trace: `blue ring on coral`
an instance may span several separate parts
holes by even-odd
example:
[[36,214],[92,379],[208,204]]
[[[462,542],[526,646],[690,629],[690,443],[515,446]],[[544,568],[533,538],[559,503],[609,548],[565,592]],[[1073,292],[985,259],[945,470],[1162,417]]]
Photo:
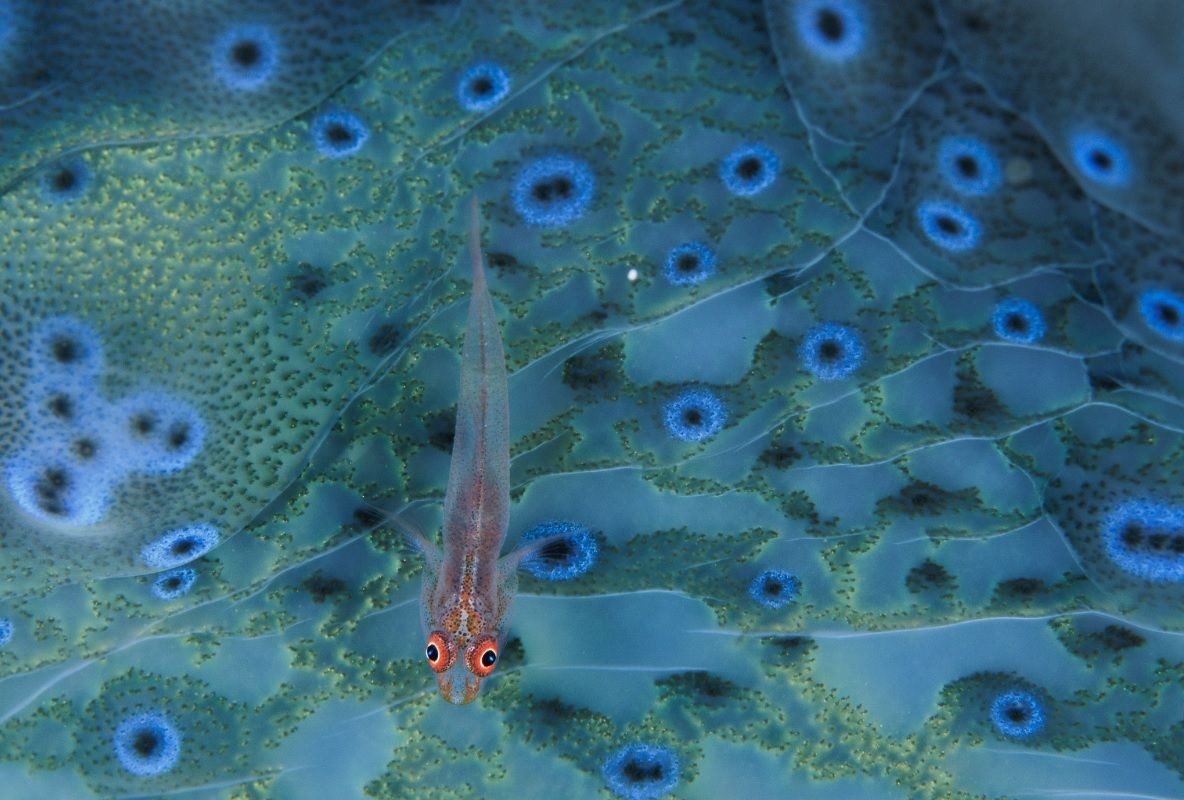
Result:
[[1069,137],[1070,156],[1076,169],[1089,181],[1105,186],[1115,188],[1123,187],[1130,183],[1133,176],[1133,167],[1127,149],[1114,138],[1096,129],[1079,130]]
[[141,551],[141,560],[149,567],[157,569],[169,569],[183,565],[204,555],[214,548],[221,541],[216,527],[206,523],[198,523],[169,531],[143,547]]
[[510,93],[510,80],[508,74],[500,65],[490,62],[482,62],[471,66],[461,75],[456,88],[457,99],[462,108],[469,112],[485,112],[496,106]]
[[722,400],[712,391],[704,387],[691,387],[684,390],[665,404],[663,411],[663,422],[669,434],[676,439],[686,442],[697,442],[705,440],[717,434],[723,427],[727,419],[727,410]]
[[[1184,506],[1172,505],[1144,499],[1133,499],[1122,502],[1107,515],[1102,524],[1101,537],[1106,554],[1114,564],[1127,573],[1154,583],[1184,583]],[[1147,548],[1134,549],[1146,542]]]
[[1032,302],[1019,298],[1008,298],[997,303],[992,312],[991,320],[996,335],[1006,341],[1023,344],[1032,344],[1042,339],[1046,332],[1046,326],[1041,312]]
[[663,274],[669,282],[677,286],[689,286],[701,283],[715,273],[716,259],[714,252],[705,244],[696,240],[676,246],[670,250],[663,265]]
[[171,474],[187,467],[204,447],[206,428],[203,418],[191,405],[159,390],[145,390],[114,403],[112,415],[119,423],[119,446],[127,456],[129,471],[153,474]]
[[67,158],[67,159],[48,166],[42,171],[40,180],[43,194],[55,203],[68,203],[81,197],[92,182],[92,173],[86,162],[80,158]]
[[749,594],[757,602],[770,609],[779,609],[796,600],[799,595],[801,584],[800,580],[795,575],[783,570],[766,570],[755,577],[749,587]]
[[1006,737],[1016,739],[1027,739],[1043,729],[1045,722],[1045,712],[1042,704],[1031,692],[1019,690],[1011,690],[998,695],[991,704],[990,713],[991,722],[999,733]]
[[541,579],[553,581],[564,581],[573,579],[586,573],[595,562],[598,555],[598,543],[588,528],[569,521],[547,521],[534,526],[521,537],[522,543],[552,536],[564,536],[569,552],[563,560],[557,561],[537,555],[525,561],[522,566],[532,575]]
[[35,329],[30,339],[29,352],[34,372],[39,375],[47,374],[76,376],[84,381],[96,379],[104,368],[104,350],[102,340],[89,324],[70,316],[62,315],[43,319]]
[[867,35],[867,14],[863,4],[854,0],[804,0],[798,3],[795,13],[795,24],[799,40],[810,53],[823,60],[838,64],[852,60],[865,50]]
[[720,164],[720,177],[726,188],[732,194],[743,197],[753,196],[767,189],[775,180],[780,168],[779,158],[771,149],[761,143],[743,144],[727,155]]
[[87,527],[101,522],[111,505],[110,477],[100,473],[87,471],[72,465],[60,446],[47,447],[42,443],[35,452],[19,451],[10,458],[5,468],[5,484],[12,499],[22,511],[40,521],[72,528]]
[[539,227],[559,227],[568,225],[582,217],[590,206],[595,187],[595,178],[587,163],[571,156],[557,154],[538,158],[524,165],[515,176],[511,191],[511,201],[516,212],[526,224]]
[[370,136],[369,129],[359,117],[350,112],[336,108],[321,112],[311,121],[310,132],[317,151],[323,156],[335,159],[343,158],[358,153]]
[[113,736],[113,745],[116,758],[123,769],[133,775],[140,777],[150,777],[163,774],[174,768],[179,760],[181,749],[181,735],[168,717],[159,711],[149,711],[126,718],[117,727]]
[[1172,341],[1184,342],[1184,298],[1172,292],[1161,289],[1152,289],[1142,292],[1139,301],[1139,311],[1148,327],[1159,335]]
[[228,29],[218,36],[214,44],[211,56],[211,63],[215,74],[220,81],[230,89],[246,92],[256,91],[268,83],[273,76],[280,58],[279,40],[269,27],[257,24],[241,24]]
[[14,627],[10,618],[2,617],[0,620],[0,647],[7,645],[11,640],[14,631]]
[[971,136],[947,136],[940,143],[938,149],[938,169],[950,186],[960,194],[971,196],[984,196],[992,193],[1002,184],[1002,171],[994,152],[981,139]]
[[810,328],[798,350],[798,354],[805,368],[819,380],[828,381],[840,380],[853,374],[864,361],[864,347],[858,334],[854,329],[832,322],[827,322]]
[[669,749],[659,745],[644,743],[633,743],[616,751],[602,765],[602,774],[607,786],[614,794],[626,800],[654,800],[672,791],[679,783],[680,765],[677,756]]
[[917,206],[916,215],[922,231],[929,240],[939,247],[950,252],[960,253],[970,251],[976,247],[981,237],[981,226],[973,216],[959,205],[941,200],[924,201]]
[[196,581],[197,575],[195,570],[183,567],[171,570],[158,575],[151,585],[151,591],[153,595],[162,600],[171,600],[176,599],[188,593]]

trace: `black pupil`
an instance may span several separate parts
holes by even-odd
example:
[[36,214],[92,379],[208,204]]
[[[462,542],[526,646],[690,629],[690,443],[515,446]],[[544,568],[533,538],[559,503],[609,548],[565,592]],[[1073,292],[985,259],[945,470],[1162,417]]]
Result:
[[943,215],[938,217],[936,221],[938,226],[944,233],[951,234],[956,234],[960,232],[960,227],[957,221],[948,216]]
[[1160,319],[1166,324],[1174,326],[1180,324],[1180,315],[1178,309],[1166,304],[1160,304],[1156,306],[1156,311]]
[[476,95],[487,95],[491,93],[493,89],[493,82],[487,77],[478,77],[471,82],[471,91]]
[[132,418],[131,425],[134,431],[141,435],[146,435],[152,431],[154,427],[154,422],[151,416],[144,414],[139,414]]
[[164,586],[168,589],[177,589],[180,585],[180,579],[174,576],[169,578],[164,582]]
[[147,730],[137,731],[133,744],[133,748],[140,756],[145,757],[151,756],[157,750],[158,740],[156,735],[153,731]]
[[439,650],[435,644],[429,644],[426,650],[426,654],[429,661],[436,662],[439,657]]
[[757,176],[761,170],[761,163],[756,157],[748,157],[741,160],[736,168],[736,173],[741,177],[747,179],[751,179]]
[[686,423],[693,426],[699,426],[702,422],[702,415],[699,409],[691,408],[684,411],[683,418]]
[[1027,324],[1024,318],[1018,314],[1009,314],[1006,318],[1005,323],[1008,330],[1015,332],[1023,332],[1027,329]]
[[548,202],[559,199],[566,199],[570,197],[573,188],[571,180],[565,176],[558,176],[535,184],[532,190],[533,197],[541,202]]
[[692,254],[685,254],[680,256],[677,262],[677,269],[682,272],[686,273],[695,271],[699,266],[699,261],[697,257]]
[[830,9],[824,9],[818,12],[817,19],[817,26],[820,33],[828,40],[832,42],[837,42],[843,37],[844,31],[843,19],[834,11]]
[[196,544],[195,540],[188,538],[184,538],[174,543],[170,551],[175,555],[183,555],[187,554],[193,550]]
[[231,50],[231,57],[234,62],[243,67],[249,67],[255,64],[260,58],[260,50],[257,44],[251,41],[243,41],[235,44]]
[[643,765],[631,760],[625,764],[623,771],[626,777],[631,781],[635,783],[648,782],[656,782],[662,779],[663,773],[661,764],[656,763]]
[[771,595],[776,595],[780,594],[783,588],[781,582],[775,579],[767,579],[765,583],[765,593]]
[[1107,154],[1099,150],[1095,150],[1090,153],[1089,159],[1093,165],[1102,170],[1109,170],[1113,164],[1111,157]]
[[328,127],[326,134],[330,142],[337,144],[342,144],[350,142],[353,137],[349,130],[342,125],[338,124],[333,124]]
[[491,667],[497,662],[497,654],[492,650],[487,650],[482,654],[481,663],[485,668]]
[[837,359],[841,353],[841,348],[837,342],[830,340],[822,342],[819,346],[818,353],[821,359],[828,362]]
[[1007,709],[1006,714],[1009,719],[1015,722],[1021,722],[1025,720],[1027,716],[1026,710],[1022,707],[1013,705]]
[[977,163],[972,156],[964,155],[957,158],[956,163],[957,168],[965,177],[972,178],[976,177],[979,171]]
[[77,179],[73,171],[66,169],[62,169],[54,175],[52,182],[54,187],[58,191],[67,191],[73,188],[77,184]]

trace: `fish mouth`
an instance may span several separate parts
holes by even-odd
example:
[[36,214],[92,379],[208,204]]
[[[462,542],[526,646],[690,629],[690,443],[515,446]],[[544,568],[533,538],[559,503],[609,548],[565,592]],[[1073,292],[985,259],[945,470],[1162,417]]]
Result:
[[458,680],[444,674],[438,674],[437,679],[440,693],[443,698],[455,705],[467,705],[477,698],[480,687],[480,680],[472,676],[462,677]]

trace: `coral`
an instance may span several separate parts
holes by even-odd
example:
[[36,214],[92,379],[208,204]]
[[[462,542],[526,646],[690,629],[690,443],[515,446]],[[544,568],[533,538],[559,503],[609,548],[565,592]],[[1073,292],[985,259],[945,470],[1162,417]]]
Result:
[[1081,175],[1088,181],[1111,187],[1122,187],[1130,183],[1133,176],[1133,169],[1128,152],[1117,140],[1100,131],[1087,129],[1074,132],[1069,136],[1068,149],[1073,164]]
[[667,431],[674,438],[682,441],[691,442],[703,441],[717,434],[727,422],[727,408],[715,393],[704,387],[693,387],[684,390],[667,402],[663,407],[662,418]]
[[707,280],[716,270],[716,255],[705,243],[692,241],[674,247],[667,253],[661,272],[668,282],[676,286],[692,286]]
[[164,600],[172,600],[183,596],[191,589],[197,578],[197,573],[191,568],[176,568],[160,574],[154,579],[151,585],[151,591],[158,598]]
[[220,539],[218,532],[212,525],[202,523],[187,526],[169,531],[143,547],[140,558],[147,566],[159,569],[165,569],[178,566],[200,557],[217,546]]
[[666,795],[678,785],[680,768],[679,761],[675,754],[662,746],[644,743],[635,743],[617,750],[605,762],[602,769],[606,785],[613,793],[626,800],[648,800]]
[[766,570],[755,577],[749,587],[749,593],[753,599],[767,608],[776,609],[783,607],[797,598],[800,590],[800,580],[795,576],[783,570]]
[[978,245],[982,235],[982,229],[978,220],[962,207],[954,203],[940,200],[926,200],[917,205],[916,212],[916,219],[923,235],[939,248],[956,253],[972,250]]
[[596,185],[594,176],[587,163],[575,157],[564,155],[550,155],[530,161],[522,167],[514,178],[511,194],[514,209],[526,224],[543,227],[560,227],[568,225],[585,215],[591,203]]
[[1163,504],[1147,500],[1126,500],[1106,515],[1102,525],[1101,536],[1106,553],[1122,570],[1145,580],[1156,582],[1184,582],[1184,507]]
[[182,737],[168,718],[159,711],[149,711],[128,718],[120,722],[113,735],[113,746],[119,763],[128,773],[144,777],[161,775],[172,769],[178,761],[182,745]]
[[1019,298],[1008,298],[996,304],[991,314],[991,320],[996,336],[1007,341],[1024,344],[1039,342],[1045,335],[1046,327],[1043,317],[1037,307],[1029,301]]
[[1039,700],[1029,692],[1012,690],[998,695],[990,706],[990,719],[998,732],[1007,738],[1024,739],[1030,737],[1039,732],[1044,726],[1045,721],[1044,710]]
[[456,94],[458,102],[465,111],[482,113],[492,109],[502,102],[509,93],[511,86],[509,76],[500,65],[490,62],[481,62],[471,66],[462,73],[457,83]]
[[310,131],[317,152],[326,157],[335,159],[342,158],[355,154],[362,148],[370,136],[369,130],[363,121],[355,115],[342,109],[330,109],[317,115],[311,122]]
[[273,78],[282,57],[283,50],[275,31],[268,26],[256,24],[234,25],[218,35],[211,49],[210,64],[218,80],[234,91],[251,92],[261,89]]
[[564,581],[576,578],[586,573],[595,563],[599,548],[590,530],[573,522],[561,521],[550,521],[537,524],[521,536],[522,543],[542,538],[557,536],[565,537],[556,542],[546,546],[534,557],[523,563],[524,569],[536,578],[552,581]]
[[864,348],[859,336],[853,329],[833,322],[829,322],[810,328],[799,347],[798,355],[805,369],[820,380],[827,381],[839,380],[850,376],[859,368],[864,358]]
[[743,145],[729,153],[720,163],[720,177],[728,191],[737,196],[749,197],[760,193],[772,185],[780,169],[780,161],[775,153],[765,145],[757,143]]
[[950,135],[940,141],[938,148],[938,169],[951,187],[960,194],[974,196],[988,195],[997,190],[1002,182],[1002,171],[997,156],[987,144],[977,137]]
[[[1180,738],[1184,445],[1179,70],[1180,4],[1001,0],[723,0],[514,3],[217,0],[126,3],[117,15],[92,2],[0,1],[0,643],[0,777],[6,797],[414,798],[836,796],[962,800],[1094,792],[1170,798],[1184,793]],[[511,410],[507,556],[518,542],[559,535],[520,569],[487,576],[517,595],[502,638],[448,653],[419,616],[423,574],[438,568],[409,530],[437,545],[454,440],[464,312],[472,290],[463,219],[477,199],[489,291],[508,362]],[[465,710],[440,703],[431,664],[489,672],[480,697]]]

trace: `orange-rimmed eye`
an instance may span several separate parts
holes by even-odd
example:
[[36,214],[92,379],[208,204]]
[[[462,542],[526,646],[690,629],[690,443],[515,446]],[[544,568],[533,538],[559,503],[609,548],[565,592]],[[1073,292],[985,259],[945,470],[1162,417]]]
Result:
[[429,636],[425,650],[425,655],[429,665],[436,673],[446,672],[453,664],[456,656],[444,635],[442,631],[433,631]]
[[467,649],[466,659],[469,670],[479,677],[484,678],[493,672],[498,659],[498,650],[496,640],[490,637],[486,637],[479,640]]

